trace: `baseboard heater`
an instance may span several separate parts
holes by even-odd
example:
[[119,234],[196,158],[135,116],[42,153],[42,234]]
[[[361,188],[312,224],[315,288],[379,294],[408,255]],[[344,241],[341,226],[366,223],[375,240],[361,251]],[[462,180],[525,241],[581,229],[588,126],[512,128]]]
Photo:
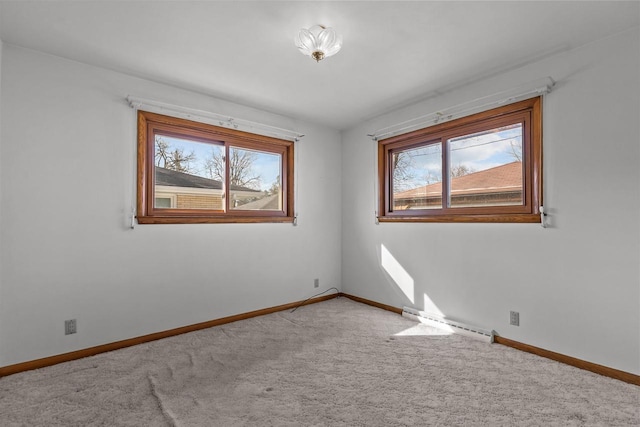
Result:
[[487,342],[492,343],[494,342],[495,331],[489,331],[450,320],[443,317],[421,311],[414,308],[404,306],[403,309],[402,316],[419,322],[425,324],[454,333],[457,333]]

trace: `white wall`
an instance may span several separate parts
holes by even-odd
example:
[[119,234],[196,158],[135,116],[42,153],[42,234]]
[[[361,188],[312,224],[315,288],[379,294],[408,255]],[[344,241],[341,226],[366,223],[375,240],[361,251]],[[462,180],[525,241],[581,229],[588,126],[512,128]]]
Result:
[[[8,365],[299,300],[341,283],[340,174],[340,135],[336,131],[170,87],[5,44],[2,65],[2,106],[3,115],[0,189],[2,196],[1,223],[0,354],[0,367]],[[159,100],[298,131],[306,135],[298,145],[299,224],[265,224],[139,225],[133,230],[128,228],[128,216],[135,199],[136,122],[134,112],[125,101],[127,94]],[[64,319],[77,318],[78,334],[64,336]],[[320,278],[320,289],[313,289],[313,278]]]
[[[2,198],[3,200],[2,191],[2,160],[1,162],[2,154],[2,113],[1,102],[0,105],[0,224],[2,223]],[[2,273],[2,268],[1,253],[0,256],[0,314],[1,314],[3,310]],[[2,61],[3,43],[0,39],[0,100],[2,97]],[[4,233],[2,227],[0,226],[0,247],[3,240],[4,240]],[[2,329],[2,316],[0,315],[0,332]],[[0,338],[0,346],[3,344]]]
[[[640,38],[638,28],[555,56],[374,119],[343,134],[343,249],[342,280],[344,292],[396,306],[408,305],[431,311],[439,310],[447,317],[496,331],[504,337],[640,375],[640,173],[640,119]],[[558,80],[557,88],[544,100],[544,205],[551,213],[548,230],[533,224],[374,224],[373,169],[376,145],[365,134],[384,127],[547,76]],[[414,287],[405,293],[380,264],[383,245],[405,271],[404,287]],[[520,327],[509,326],[509,310],[520,312]]]

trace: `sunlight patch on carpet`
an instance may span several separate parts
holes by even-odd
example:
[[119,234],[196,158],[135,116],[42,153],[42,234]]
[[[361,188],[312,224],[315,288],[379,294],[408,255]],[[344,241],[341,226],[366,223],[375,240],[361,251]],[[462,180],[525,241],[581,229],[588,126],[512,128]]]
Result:
[[442,329],[431,327],[426,326],[421,324],[415,324],[417,325],[408,328],[393,335],[396,336],[443,336],[454,334],[450,327],[449,330]]

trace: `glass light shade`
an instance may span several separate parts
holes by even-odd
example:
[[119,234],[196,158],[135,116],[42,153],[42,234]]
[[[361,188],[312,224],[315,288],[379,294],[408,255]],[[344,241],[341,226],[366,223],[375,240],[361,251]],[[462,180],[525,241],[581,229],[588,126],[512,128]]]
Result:
[[297,47],[305,55],[310,56],[317,61],[335,54],[341,49],[342,43],[342,36],[337,34],[335,30],[331,28],[326,28],[320,25],[316,25],[308,29],[301,29],[294,40]]

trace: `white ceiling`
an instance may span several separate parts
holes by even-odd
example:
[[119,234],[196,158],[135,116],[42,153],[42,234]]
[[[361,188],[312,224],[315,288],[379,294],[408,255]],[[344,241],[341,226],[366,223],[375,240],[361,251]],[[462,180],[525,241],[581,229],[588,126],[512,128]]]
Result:
[[[0,37],[4,42],[204,93],[220,98],[340,129],[344,129],[394,108],[415,102],[435,92],[499,73],[565,49],[570,49],[639,25],[640,21],[640,2],[519,2],[355,1],[349,2],[201,1],[0,1]],[[319,63],[298,53],[292,40],[298,29],[316,24],[334,27],[344,35],[343,50]]]

